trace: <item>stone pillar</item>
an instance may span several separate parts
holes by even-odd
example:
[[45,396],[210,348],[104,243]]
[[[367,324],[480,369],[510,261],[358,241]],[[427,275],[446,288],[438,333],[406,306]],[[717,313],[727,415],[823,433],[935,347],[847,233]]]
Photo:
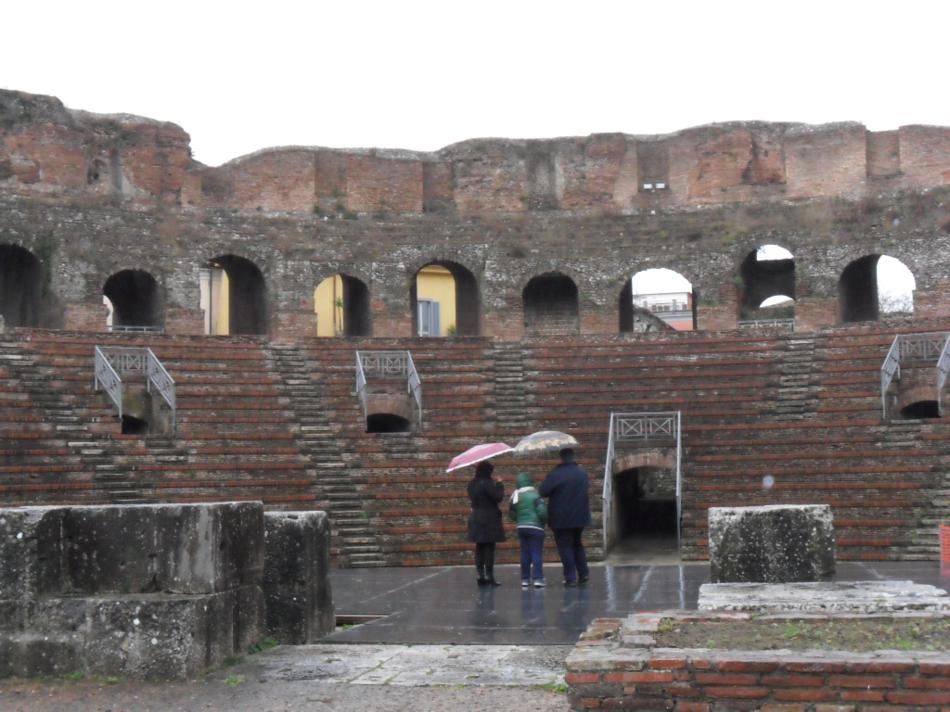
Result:
[[765,583],[807,582],[831,579],[835,570],[835,548],[832,513],[829,505],[769,505],[755,507],[709,508],[708,520],[711,582],[716,583],[750,582]]
[[318,511],[284,512],[265,512],[265,563],[263,584],[266,607],[266,626],[269,635],[284,644],[304,644],[312,642],[332,632],[335,627],[335,615],[329,579],[330,524],[326,512]]

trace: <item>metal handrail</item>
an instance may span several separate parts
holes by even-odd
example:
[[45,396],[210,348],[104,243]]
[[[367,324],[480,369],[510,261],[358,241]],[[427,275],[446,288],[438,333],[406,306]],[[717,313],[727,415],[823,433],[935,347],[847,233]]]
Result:
[[945,360],[950,333],[944,332],[930,332],[918,334],[900,334],[896,335],[881,367],[881,389],[882,417],[887,420],[887,393],[892,383],[900,380],[902,366],[908,362],[932,362],[936,359],[937,377],[937,400],[939,412],[943,413],[940,407],[942,389],[950,369],[950,356]]
[[122,406],[123,401],[122,380],[119,374],[113,366],[106,354],[100,347],[96,346],[94,350],[94,390],[98,392],[100,384],[118,410],[120,421],[123,413]]
[[144,373],[146,377],[146,388],[150,393],[153,386],[171,410],[173,431],[177,430],[177,400],[175,388],[175,381],[152,350],[146,347],[103,347],[95,346],[95,389],[102,382],[118,410],[120,419],[123,413],[122,406],[122,381],[119,373]]
[[422,396],[421,379],[415,367],[414,362],[409,351],[356,351],[356,394],[360,400],[365,418],[367,414],[366,395],[368,375],[373,375],[385,378],[406,378],[407,392],[412,396],[416,403],[420,424],[422,417]]
[[945,384],[950,373],[950,335],[948,335],[945,341],[937,362],[936,400],[938,405],[938,413],[941,418],[943,415],[943,403],[942,392]]
[[418,411],[418,421],[421,425],[422,419],[422,394],[421,379],[416,369],[410,352],[406,350],[407,366],[407,384],[409,392],[413,397],[416,403]]
[[[679,547],[681,534],[682,498],[682,458],[681,411],[668,411],[664,412],[610,413],[609,432],[605,468],[603,492],[605,519],[612,508],[612,472],[617,442],[653,442],[674,441],[676,450],[675,481],[675,492],[677,508],[677,543]],[[608,529],[606,522],[603,528],[604,544],[605,550],[607,545]]]
[[895,378],[899,380],[900,376],[900,335],[895,337],[882,365],[881,370],[881,392],[882,418],[887,419],[887,393],[891,384]]
[[366,393],[367,382],[363,366],[361,353],[358,349],[355,353],[356,359],[356,394],[361,404],[364,421],[367,416]]
[[108,326],[108,331],[114,333],[164,333],[164,327],[159,326],[137,325],[119,325],[113,324]]
[[794,329],[795,319],[762,319],[754,320],[739,320],[737,324],[739,328],[759,328],[778,327]]
[[153,385],[168,405],[172,415],[172,430],[177,431],[177,400],[174,380],[149,347],[147,351],[146,373],[147,379],[147,389],[150,393]]
[[609,543],[608,540],[609,534],[607,525],[612,521],[612,513],[613,503],[612,494],[613,472],[612,473],[614,454],[614,418],[615,414],[611,413],[609,417],[608,434],[608,440],[603,481],[602,501],[603,517],[602,525],[603,547],[605,554]]

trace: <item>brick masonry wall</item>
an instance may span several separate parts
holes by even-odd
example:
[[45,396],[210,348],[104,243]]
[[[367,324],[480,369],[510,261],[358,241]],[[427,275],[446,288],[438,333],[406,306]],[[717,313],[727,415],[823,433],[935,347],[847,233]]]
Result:
[[[431,153],[390,150],[348,151],[319,148],[269,148],[212,169],[190,160],[188,135],[176,125],[138,117],[100,116],[64,108],[56,98],[3,90],[0,101],[6,128],[0,139],[0,184],[18,194],[60,194],[100,198],[115,197],[147,204],[161,203],[245,210],[312,212],[315,206],[326,212],[340,208],[361,212],[390,211],[412,213],[450,209],[466,214],[513,213],[555,209],[616,212],[738,202],[811,198],[892,189],[921,188],[945,184],[950,156],[950,128],[907,125],[895,131],[871,133],[854,123],[820,125],[738,122],[693,128],[662,136],[638,137],[618,133],[545,140],[479,139],[456,144]],[[643,192],[643,183],[660,181],[667,186],[656,193]]]
[[738,710],[756,710],[760,712],[860,712],[864,710],[915,710],[937,712],[950,706],[950,656],[947,651],[902,653],[897,651],[864,654],[831,651],[769,652],[696,649],[654,648],[652,635],[663,614],[638,614],[626,619],[594,619],[567,660],[568,697],[572,710],[611,709],[672,710],[679,712],[734,712]]

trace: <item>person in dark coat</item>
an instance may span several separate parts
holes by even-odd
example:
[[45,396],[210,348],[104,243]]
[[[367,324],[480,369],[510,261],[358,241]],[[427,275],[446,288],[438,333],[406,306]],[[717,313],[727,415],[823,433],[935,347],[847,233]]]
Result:
[[468,540],[475,544],[475,563],[478,573],[478,585],[500,586],[494,576],[494,560],[496,543],[504,541],[505,537],[499,504],[504,498],[504,487],[500,479],[491,478],[494,467],[488,460],[477,464],[475,474],[468,484],[467,489],[472,508],[468,523]]
[[560,450],[561,463],[548,474],[538,489],[540,496],[548,498],[548,519],[563,567],[564,585],[570,587],[585,583],[590,575],[585,549],[582,542],[583,529],[591,524],[591,515],[588,490],[589,479],[585,470],[575,462],[573,449]]

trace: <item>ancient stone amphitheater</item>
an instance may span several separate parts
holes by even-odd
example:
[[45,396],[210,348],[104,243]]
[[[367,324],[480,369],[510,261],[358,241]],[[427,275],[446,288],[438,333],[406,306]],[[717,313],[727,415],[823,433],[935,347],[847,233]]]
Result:
[[[950,520],[950,431],[945,384],[950,360],[950,129],[916,125],[874,133],[855,123],[824,125],[730,123],[657,136],[609,134],[547,140],[475,139],[430,153],[377,149],[342,150],[306,147],[269,149],[211,168],[191,159],[188,134],[174,125],[126,115],[103,116],[66,108],[55,98],[0,91],[0,365],[0,504],[261,501],[271,509],[326,509],[332,519],[336,562],[345,566],[466,563],[464,473],[444,473],[449,458],[478,441],[511,441],[539,428],[565,430],[579,438],[597,512],[588,538],[595,553],[667,551],[686,559],[705,558],[707,507],[777,503],[831,504],[840,559],[936,559],[938,522]],[[433,337],[417,277],[430,266],[442,267],[455,285],[450,328]],[[647,300],[633,277],[655,269],[673,270],[686,282],[679,303]],[[342,290],[334,305],[335,337],[317,338],[316,286],[338,274]],[[902,298],[894,300],[879,271],[885,255],[906,267]],[[521,468],[542,476],[550,462],[509,458],[496,463],[509,482]],[[674,328],[664,309],[681,312]]]

